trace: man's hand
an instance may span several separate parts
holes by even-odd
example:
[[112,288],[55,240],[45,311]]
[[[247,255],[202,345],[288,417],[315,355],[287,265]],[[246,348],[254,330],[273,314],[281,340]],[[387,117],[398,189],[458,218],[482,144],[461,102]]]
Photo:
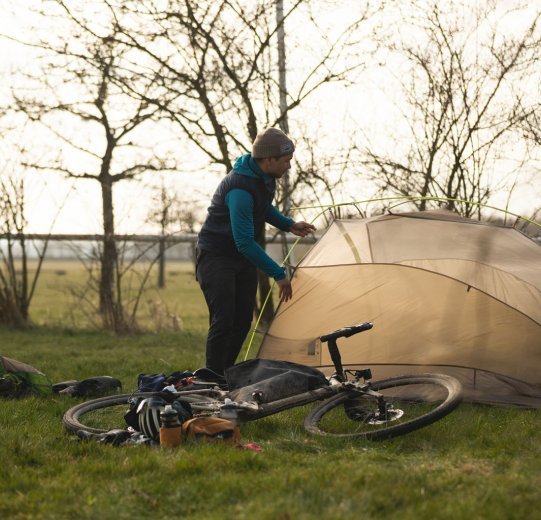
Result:
[[280,301],[286,302],[292,298],[292,288],[290,280],[287,278],[283,278],[285,279],[275,281],[279,288],[279,295]]
[[302,237],[306,237],[307,235],[316,231],[316,229],[313,225],[303,221],[299,221],[294,223],[290,228],[290,232],[298,236]]

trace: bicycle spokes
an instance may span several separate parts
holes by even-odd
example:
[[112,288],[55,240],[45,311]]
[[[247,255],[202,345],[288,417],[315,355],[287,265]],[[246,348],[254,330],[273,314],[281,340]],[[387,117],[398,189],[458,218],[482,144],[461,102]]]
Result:
[[[363,384],[355,390],[356,394],[352,393],[338,401],[341,405],[330,407],[318,420],[318,430],[333,435],[366,435],[411,421],[415,421],[437,407],[445,396],[439,394],[438,388],[432,388],[433,385],[415,384],[386,388],[377,388],[377,385]],[[431,390],[431,399],[420,398],[426,395],[426,390]]]

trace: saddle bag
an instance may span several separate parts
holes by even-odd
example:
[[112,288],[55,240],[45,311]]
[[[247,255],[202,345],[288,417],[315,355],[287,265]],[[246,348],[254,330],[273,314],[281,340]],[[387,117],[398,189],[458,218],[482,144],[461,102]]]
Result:
[[194,440],[206,442],[215,442],[219,441],[231,444],[237,443],[240,439],[240,432],[239,427],[229,420],[216,417],[196,417],[185,421],[182,425],[182,435],[185,440]]

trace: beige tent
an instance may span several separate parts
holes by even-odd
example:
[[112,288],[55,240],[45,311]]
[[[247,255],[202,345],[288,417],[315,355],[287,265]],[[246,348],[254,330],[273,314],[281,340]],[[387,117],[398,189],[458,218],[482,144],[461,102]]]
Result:
[[374,329],[338,342],[345,368],[369,366],[377,379],[395,374],[434,371],[449,373],[459,378],[464,385],[467,400],[541,407],[541,246],[515,229],[466,219],[445,210],[387,215],[360,220],[336,220],[298,265],[292,281],[294,298],[280,306],[260,348],[259,357],[287,360],[318,367],[330,373],[332,365],[326,346],[319,343],[318,337],[335,329],[365,321],[373,321]]

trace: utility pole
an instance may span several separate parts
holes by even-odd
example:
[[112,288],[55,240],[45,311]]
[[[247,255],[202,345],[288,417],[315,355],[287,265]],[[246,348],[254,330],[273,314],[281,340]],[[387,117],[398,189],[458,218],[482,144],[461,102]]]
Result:
[[171,203],[167,196],[167,191],[162,177],[162,183],[160,197],[161,206],[159,215],[160,233],[160,239],[158,243],[159,250],[158,259],[158,279],[157,288],[165,288],[165,238],[170,218],[170,209]]
[[[283,0],[275,0],[277,29],[278,52],[279,87],[280,117],[279,126],[284,133],[289,134],[288,120],[287,115],[287,97],[286,74],[286,58],[285,39],[284,16]],[[282,179],[282,184],[284,192],[284,198],[283,209],[285,214],[289,213],[291,207],[290,196],[290,185],[289,172],[286,172]],[[288,252],[288,249],[285,232],[281,232],[282,252],[284,259]],[[288,266],[287,270],[289,278],[291,273]],[[291,257],[287,260],[291,263],[294,259]]]

